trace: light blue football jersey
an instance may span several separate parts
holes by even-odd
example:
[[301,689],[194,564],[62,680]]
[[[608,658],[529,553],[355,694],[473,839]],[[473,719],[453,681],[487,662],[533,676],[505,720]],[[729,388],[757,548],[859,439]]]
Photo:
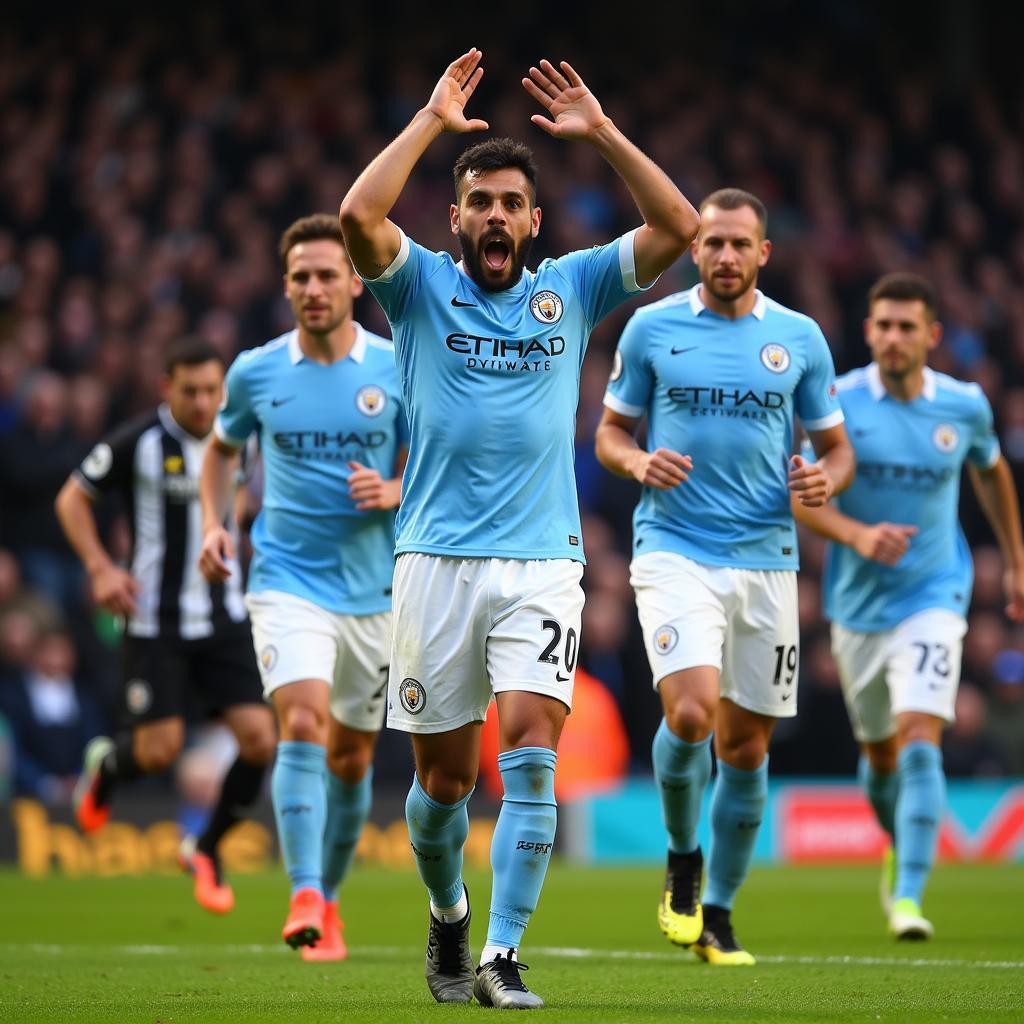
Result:
[[635,282],[632,231],[613,243],[543,261],[534,274],[526,270],[515,287],[494,293],[480,288],[448,253],[428,251],[403,234],[399,253],[384,275],[365,282],[391,323],[410,427],[410,451],[397,527],[397,552],[518,559],[584,558],[574,472],[574,432],[581,366],[591,329],[609,311],[642,289]]
[[247,586],[250,591],[276,590],[302,597],[330,611],[361,616],[390,610],[394,558],[394,510],[357,511],[348,489],[349,461],[356,461],[392,478],[398,451],[407,443],[407,428],[392,344],[356,325],[356,338],[348,357],[326,366],[304,357],[296,329],[265,345],[238,355],[227,375],[225,399],[214,426],[218,437],[226,443],[238,446],[254,431],[258,431],[264,464],[264,500],[251,532],[254,553]]
[[810,431],[827,429],[844,421],[836,395],[834,365],[825,337],[813,319],[790,310],[757,292],[753,312],[733,321],[705,307],[699,285],[639,309],[628,322],[620,340],[604,403],[613,411],[632,418],[648,417],[647,450],[663,447],[692,456],[694,465],[688,481],[668,491],[645,487],[634,515],[634,554],[667,550],[706,564],[758,570],[789,570],[798,568],[797,540],[787,485],[795,412]]
[[823,581],[826,617],[852,630],[870,632],[891,629],[916,612],[939,607],[965,614],[974,578],[971,555],[958,519],[961,471],[965,460],[984,470],[993,466],[1001,455],[989,404],[978,384],[964,383],[926,368],[924,390],[917,399],[904,403],[886,393],[876,363],[844,375],[838,382],[839,395],[857,457],[857,474],[851,486],[834,500],[844,514],[870,524],[885,520],[919,527],[904,557],[893,568],[863,558],[847,545],[829,544]]

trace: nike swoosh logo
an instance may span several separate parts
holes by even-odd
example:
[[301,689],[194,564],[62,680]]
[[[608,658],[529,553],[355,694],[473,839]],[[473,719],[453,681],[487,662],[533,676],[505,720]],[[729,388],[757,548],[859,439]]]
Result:
[[671,354],[674,355],[681,354],[687,352],[695,350],[696,346],[690,346],[692,347],[680,348],[671,348]]
[[569,681],[569,676],[563,677],[560,673],[556,672],[556,681],[562,682]]
[[472,307],[476,307],[478,304],[471,302],[465,302],[461,301],[456,297],[451,298],[451,305],[456,308]]
[[791,693],[789,693],[781,695],[781,700],[784,702],[788,700],[792,695]]
[[280,399],[276,398],[272,399],[271,404],[274,408],[278,407],[294,399],[297,396],[293,395]]
[[862,437],[867,435],[872,432],[868,429],[855,429],[852,434],[856,437]]

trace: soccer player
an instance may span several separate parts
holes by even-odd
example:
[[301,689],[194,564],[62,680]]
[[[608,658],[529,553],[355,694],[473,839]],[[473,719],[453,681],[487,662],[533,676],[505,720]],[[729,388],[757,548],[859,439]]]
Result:
[[[770,256],[765,209],[759,198],[738,189],[722,189],[707,197],[701,205],[701,230],[691,249],[702,283],[638,310],[627,324],[618,347],[596,439],[597,457],[610,470],[645,486],[634,517],[634,559],[631,570],[646,647],[665,715],[653,742],[653,763],[669,840],[667,878],[657,917],[664,935],[715,965],[753,964],[732,930],[730,909],[747,873],[767,794],[768,745],[776,719],[795,715],[799,640],[796,596],[797,542],[788,496],[791,490],[802,503],[820,505],[849,482],[854,462],[835,394],[833,363],[826,341],[814,321],[767,298],[756,287],[758,272]],[[711,803],[711,845],[702,907],[700,893],[703,858],[696,836],[702,796],[710,775],[712,733],[719,767]],[[791,455],[794,411],[810,434],[819,459],[812,464]],[[634,437],[643,416],[649,421],[646,450]]]
[[[483,73],[480,50],[472,49],[451,63],[412,122],[363,172],[341,204],[341,219],[352,260],[391,322],[411,424],[409,464],[398,521],[394,657],[390,676],[388,725],[411,733],[417,768],[406,807],[411,842],[430,898],[426,977],[436,1000],[532,1009],[544,1003],[522,983],[517,950],[540,893],[555,833],[554,771],[558,736],[569,710],[579,642],[583,551],[573,469],[573,438],[580,369],[590,329],[611,309],[652,283],[686,248],[698,224],[696,213],[662,171],[621,135],[572,66],[542,61],[522,84],[548,113],[531,119],[553,137],[588,141],[623,178],[645,222],[613,243],[543,262],[535,273],[523,269],[541,223],[533,156],[525,145],[505,138],[466,149],[454,165],[455,201],[449,210],[463,260],[425,250],[387,219],[418,159],[439,135],[487,129],[485,121],[466,118],[464,109]],[[497,698],[504,797],[492,845],[493,886],[489,927],[479,970],[474,976],[468,940],[470,909],[460,867],[468,826],[466,806],[477,776],[480,727],[493,692]]]
[[795,510],[799,520],[829,540],[824,584],[824,611],[832,623],[832,645],[853,730],[864,751],[858,774],[879,822],[892,841],[883,874],[882,897],[890,932],[898,939],[930,939],[934,928],[921,912],[923,890],[934,861],[945,791],[940,744],[943,727],[953,719],[973,573],[971,556],[958,521],[961,470],[964,464],[1005,559],[1006,615],[1015,622],[1024,622],[1024,547],[1013,475],[994,435],[991,409],[980,387],[929,370],[926,358],[942,339],[935,293],[928,281],[910,273],[894,273],[881,278],[869,292],[865,336],[874,361],[838,380],[839,398],[849,425],[859,467],[856,481],[832,506]]
[[[98,736],[87,746],[84,771],[75,792],[75,816],[83,831],[92,832],[108,822],[113,791],[122,782],[170,768],[183,747],[190,696],[209,712],[220,712],[238,741],[239,754],[226,776],[207,828],[196,844],[182,843],[181,859],[194,875],[194,897],[208,910],[222,914],[234,907],[233,889],[223,880],[217,847],[223,835],[257,799],[276,740],[272,715],[264,705],[242,594],[234,577],[223,586],[207,584],[196,564],[202,539],[198,492],[200,468],[223,391],[224,364],[217,350],[199,338],[183,338],[168,346],[161,389],[164,401],[156,411],[127,423],[97,444],[65,484],[56,500],[56,511],[66,536],[87,569],[97,604],[126,620],[123,652],[125,733],[114,740]],[[111,493],[120,495],[132,521],[133,549],[130,570],[117,566],[101,542],[92,505]]]
[[341,960],[347,955],[336,898],[370,808],[373,751],[383,718],[391,640],[391,592],[394,563],[394,510],[399,503],[407,430],[392,344],[355,323],[351,304],[364,288],[349,262],[337,217],[321,214],[297,220],[283,234],[280,245],[285,291],[298,325],[293,331],[239,356],[228,371],[226,400],[218,415],[201,482],[204,536],[200,567],[211,581],[231,579],[234,541],[222,525],[234,453],[257,430],[264,463],[264,498],[251,532],[253,550],[246,600],[264,688],[277,714],[280,738],[272,782],[272,795],[283,854],[293,890],[282,938],[307,960]]

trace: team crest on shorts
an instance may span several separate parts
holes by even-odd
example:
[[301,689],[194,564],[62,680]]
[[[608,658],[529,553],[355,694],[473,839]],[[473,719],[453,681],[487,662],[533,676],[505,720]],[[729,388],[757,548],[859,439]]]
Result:
[[145,713],[152,704],[152,692],[148,682],[139,678],[128,681],[126,688],[126,705],[131,713],[137,715]]
[[952,424],[944,423],[937,426],[933,432],[932,437],[933,442],[938,450],[944,453],[951,453],[957,448],[959,437],[958,431]]
[[615,382],[622,376],[623,370],[623,362],[621,353],[617,348],[614,355],[612,370],[610,374],[610,382]]
[[376,385],[366,385],[357,392],[356,399],[356,406],[365,416],[376,417],[383,411],[386,403],[386,394],[382,388]]
[[419,714],[425,706],[425,690],[419,681],[410,677],[402,680],[399,691],[399,697],[401,705],[406,712],[411,715]]
[[656,630],[654,637],[654,645],[657,652],[662,655],[670,653],[675,647],[678,641],[678,631],[672,626],[666,624]]
[[549,290],[543,290],[534,295],[530,303],[530,310],[535,319],[544,324],[554,324],[561,318],[563,311],[562,299],[555,293]]
[[277,649],[274,645],[270,644],[264,647],[260,653],[260,661],[264,669],[268,672],[272,671],[276,665],[278,658],[278,653]]
[[789,368],[791,361],[789,352],[783,345],[776,343],[770,343],[761,348],[760,359],[765,368],[775,373],[783,373]]

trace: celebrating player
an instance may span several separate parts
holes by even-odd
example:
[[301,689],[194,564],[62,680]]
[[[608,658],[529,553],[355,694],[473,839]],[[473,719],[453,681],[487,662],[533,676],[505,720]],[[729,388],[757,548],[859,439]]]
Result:
[[[608,245],[543,262],[535,273],[524,268],[541,223],[534,159],[527,146],[504,138],[465,150],[454,166],[456,202],[450,208],[450,227],[461,248],[462,262],[420,247],[387,218],[418,160],[440,133],[486,130],[485,121],[467,118],[464,110],[483,73],[480,50],[472,49],[451,63],[412,122],[363,172],[341,204],[341,220],[352,261],[391,322],[411,426],[409,464],[398,522],[394,652],[389,690],[388,725],[412,733],[417,769],[406,807],[410,838],[430,899],[426,976],[435,999],[524,1009],[544,1005],[522,982],[517,950],[540,893],[555,833],[554,772],[558,737],[570,706],[579,640],[583,551],[573,469],[573,440],[580,368],[590,330],[609,310],[650,284],[684,251],[699,224],[696,213],[662,171],[622,136],[571,65],[541,62],[522,83],[546,111],[531,120],[555,138],[588,141],[612,165],[633,194],[644,224]],[[466,806],[477,775],[480,726],[493,691],[498,705],[504,797],[492,845],[493,885],[490,920],[480,968],[474,975],[468,940],[470,909],[460,869],[468,825]]]
[[[645,485],[634,519],[634,559],[631,569],[647,651],[665,715],[653,743],[653,762],[669,839],[667,878],[657,917],[664,935],[715,965],[753,964],[754,959],[737,941],[730,922],[734,898],[747,872],[767,795],[768,744],[776,719],[795,715],[799,639],[796,594],[797,545],[788,492],[805,504],[820,505],[849,482],[854,463],[834,389],[834,369],[827,343],[815,322],[772,301],[756,289],[758,272],[770,256],[764,205],[755,196],[735,188],[712,193],[701,205],[701,231],[692,249],[701,284],[636,311],[621,337],[597,435],[597,456],[609,470]],[[710,775],[712,731],[719,770],[711,802],[711,844],[706,887],[701,905],[702,854],[696,835],[702,795]],[[795,410],[812,438],[819,461],[808,465],[798,456],[789,463]],[[643,416],[648,418],[647,450],[639,446],[634,435]]]
[[934,928],[921,911],[923,891],[934,860],[945,790],[940,744],[943,727],[953,719],[973,573],[972,559],[958,521],[961,469],[964,463],[1006,562],[1006,615],[1015,622],[1024,621],[1024,558],[1018,502],[1012,474],[994,435],[990,405],[977,384],[961,382],[927,368],[927,355],[942,339],[935,293],[928,281],[906,272],[884,276],[871,289],[864,333],[874,361],[838,380],[839,398],[850,427],[858,464],[857,480],[832,506],[795,510],[799,520],[830,541],[824,579],[825,613],[832,623],[832,647],[854,733],[864,751],[858,773],[877,817],[893,843],[887,854],[881,894],[890,932],[899,939],[928,939]]
[[[155,412],[133,420],[100,442],[65,484],[55,504],[63,530],[88,570],[97,604],[125,619],[124,658],[124,712],[130,729],[115,740],[97,736],[86,749],[84,772],[75,793],[76,818],[83,831],[93,832],[109,820],[111,798],[118,783],[170,768],[182,749],[190,688],[204,710],[220,712],[238,740],[240,754],[227,773],[209,823],[194,850],[184,843],[181,856],[194,875],[196,900],[209,911],[225,913],[235,904],[232,889],[223,879],[217,849],[220,839],[258,797],[266,766],[274,754],[274,719],[263,703],[237,571],[222,585],[209,585],[196,566],[202,538],[198,494],[200,468],[223,391],[224,365],[216,349],[201,339],[184,337],[167,348],[162,386],[164,402]],[[98,498],[119,493],[130,512],[133,541],[131,570],[117,566],[101,543],[92,506]]]
[[399,503],[406,428],[392,344],[365,331],[352,317],[352,302],[363,290],[350,265],[337,219],[327,214],[299,219],[285,231],[280,245],[285,291],[299,326],[294,330],[237,358],[228,374],[226,400],[217,418],[200,485],[205,530],[200,566],[211,581],[231,580],[234,543],[223,524],[232,456],[251,433],[258,430],[265,468],[264,503],[252,529],[253,556],[246,599],[264,687],[276,710],[281,737],[272,778],[272,795],[283,854],[293,893],[282,937],[307,960],[339,960],[347,956],[336,899],[371,804],[371,766],[376,737],[382,724],[391,638],[391,591],[394,562],[394,509]]

